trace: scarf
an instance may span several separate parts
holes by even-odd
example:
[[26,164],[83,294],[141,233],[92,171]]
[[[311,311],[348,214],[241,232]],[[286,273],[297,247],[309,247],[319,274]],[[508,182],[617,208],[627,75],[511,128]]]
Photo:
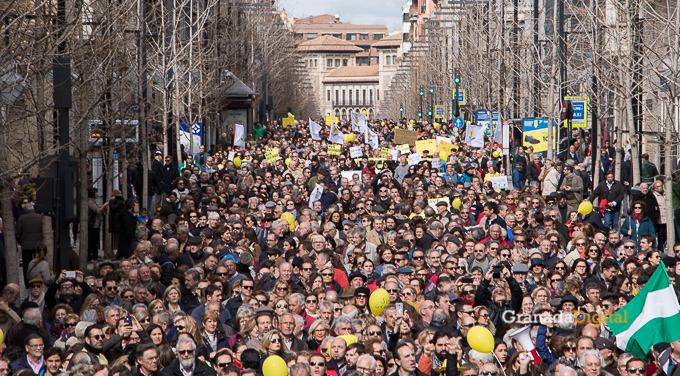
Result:
[[641,222],[643,218],[643,213],[633,213],[632,212],[631,217],[637,221],[635,222]]

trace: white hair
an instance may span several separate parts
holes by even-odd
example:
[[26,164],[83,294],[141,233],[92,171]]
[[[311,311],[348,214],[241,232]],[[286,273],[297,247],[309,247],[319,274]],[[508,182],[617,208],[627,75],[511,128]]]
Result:
[[491,363],[494,361],[492,353],[481,353],[473,349],[472,348],[469,352],[469,357],[470,361],[476,361],[482,364]]
[[599,350],[593,349],[584,352],[577,360],[577,366],[582,367],[587,363],[585,361],[587,356],[593,356],[597,358],[599,362],[599,365],[602,366],[605,364],[605,361]]
[[561,366],[557,371],[557,372],[556,376],[576,376],[578,375],[577,371],[573,368],[566,366]]

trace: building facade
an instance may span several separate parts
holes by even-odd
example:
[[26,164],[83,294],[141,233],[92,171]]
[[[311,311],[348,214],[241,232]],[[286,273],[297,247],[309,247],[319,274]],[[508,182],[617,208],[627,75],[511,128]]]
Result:
[[402,32],[389,35],[386,27],[382,25],[358,25],[340,22],[338,18],[330,15],[323,15],[297,20],[294,25],[297,48],[303,69],[307,70],[313,86],[318,107],[323,113],[315,116],[329,115],[348,120],[351,112],[365,112],[370,118],[374,118],[380,101],[385,95],[400,60]]

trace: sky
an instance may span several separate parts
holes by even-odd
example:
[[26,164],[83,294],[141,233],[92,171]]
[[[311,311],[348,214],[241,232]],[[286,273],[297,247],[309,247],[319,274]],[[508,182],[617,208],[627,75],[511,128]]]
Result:
[[401,29],[402,13],[401,15],[402,6],[406,4],[406,0],[277,0],[277,6],[285,9],[288,15],[300,18],[325,14],[340,15],[340,21],[359,25],[362,24],[370,24],[385,25],[391,33]]

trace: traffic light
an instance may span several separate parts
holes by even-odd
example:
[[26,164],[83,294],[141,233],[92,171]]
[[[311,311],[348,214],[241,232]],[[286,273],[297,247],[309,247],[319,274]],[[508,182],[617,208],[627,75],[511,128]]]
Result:
[[420,106],[418,109],[418,114],[417,114],[419,118],[422,118],[422,109]]
[[453,110],[453,115],[454,117],[458,117],[459,116],[458,114],[458,110],[455,106]]
[[423,85],[420,85],[420,90],[419,95],[422,96],[424,95],[424,92]]
[[430,110],[428,110],[428,116],[432,116],[432,111]]
[[454,81],[456,84],[460,83],[460,77],[459,70],[456,68],[454,72]]
[[432,86],[430,89],[430,93],[433,94],[434,93],[434,89]]
[[403,108],[403,104],[400,104],[400,106],[399,110],[402,114],[404,110]]

